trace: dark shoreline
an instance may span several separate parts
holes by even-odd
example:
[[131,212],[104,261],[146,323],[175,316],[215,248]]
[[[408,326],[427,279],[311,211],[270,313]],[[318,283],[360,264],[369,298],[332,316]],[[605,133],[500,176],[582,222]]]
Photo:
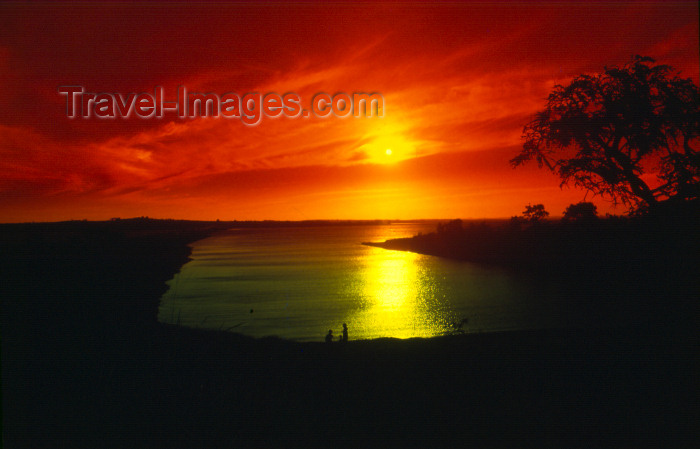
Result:
[[347,345],[291,342],[273,338],[257,340],[235,334],[182,328],[157,323],[157,304],[166,282],[186,262],[190,249],[186,244],[226,228],[226,224],[188,222],[166,223],[97,224],[81,222],[61,225],[9,226],[3,224],[2,299],[3,447],[195,447],[382,446],[432,447],[442,440],[482,447],[515,447],[527,441],[558,446],[680,447],[697,437],[696,337],[692,329],[630,328],[525,331],[451,336],[430,339],[350,341]]

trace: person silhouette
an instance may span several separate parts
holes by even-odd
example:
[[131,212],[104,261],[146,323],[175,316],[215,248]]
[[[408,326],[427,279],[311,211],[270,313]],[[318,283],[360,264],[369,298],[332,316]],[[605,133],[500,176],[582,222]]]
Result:
[[327,343],[331,343],[333,340],[333,332],[331,328],[328,332],[328,333],[325,338],[325,342]]
[[346,342],[348,341],[348,331],[347,324],[345,323],[343,323],[343,329],[342,333],[341,342],[345,343]]

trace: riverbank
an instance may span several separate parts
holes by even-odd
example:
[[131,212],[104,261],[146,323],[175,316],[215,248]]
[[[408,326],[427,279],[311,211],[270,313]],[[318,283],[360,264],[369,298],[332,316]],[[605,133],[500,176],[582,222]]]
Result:
[[623,271],[630,261],[655,268],[668,263],[676,263],[681,269],[688,265],[678,261],[687,260],[697,266],[700,248],[700,208],[689,207],[674,214],[659,216],[593,218],[579,221],[545,220],[530,222],[515,219],[501,222],[464,222],[456,220],[439,225],[434,232],[422,233],[412,237],[392,239],[382,242],[362,242],[366,245],[387,249],[407,251],[465,261],[508,267],[522,270],[547,268],[551,270],[563,265],[563,271],[599,266]]
[[157,300],[188,255],[187,243],[217,231],[222,224],[181,223],[165,227],[151,223],[126,230],[109,224],[74,223],[69,225],[3,229],[2,298],[3,447],[169,447],[279,447],[302,446],[362,447],[439,447],[458,443],[471,447],[518,447],[532,442],[558,447],[681,447],[697,435],[696,339],[688,329],[658,329],[556,330],[448,336],[432,339],[350,341],[347,345],[291,342],[272,338],[258,340],[229,333],[181,328],[157,323]]

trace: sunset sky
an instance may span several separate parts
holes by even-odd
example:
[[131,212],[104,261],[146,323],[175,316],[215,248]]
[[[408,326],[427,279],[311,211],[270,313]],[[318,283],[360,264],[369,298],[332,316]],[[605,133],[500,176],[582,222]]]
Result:
[[[513,170],[508,162],[521,148],[521,131],[555,84],[565,84],[577,75],[627,63],[635,53],[652,57],[699,83],[698,5],[697,1],[557,2],[387,3],[308,2],[164,4],[102,3],[68,4],[2,3],[0,14],[0,222],[47,221],[143,216],[166,218],[245,220],[468,218],[508,217],[522,212],[527,203],[543,203],[553,216],[560,215],[567,205],[584,199],[585,191],[559,188],[559,179],[533,165]],[[174,113],[163,118],[67,119],[65,98],[57,90],[64,85],[81,85],[89,92],[151,92],[160,85],[172,101],[180,84],[197,93],[297,92],[305,107],[316,92],[381,92],[385,101],[383,118],[264,118],[258,126],[246,126],[236,119],[210,118],[179,119]],[[596,199],[600,212],[624,213]]]

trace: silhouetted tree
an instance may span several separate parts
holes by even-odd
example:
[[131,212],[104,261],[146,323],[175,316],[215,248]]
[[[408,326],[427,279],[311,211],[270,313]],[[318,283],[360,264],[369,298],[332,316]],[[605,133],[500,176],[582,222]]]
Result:
[[540,204],[532,205],[528,204],[523,214],[523,219],[531,223],[536,223],[540,222],[549,216],[549,212],[546,211],[544,205]]
[[[510,162],[515,168],[533,159],[561,177],[561,185],[573,184],[632,208],[650,210],[667,201],[680,202],[699,199],[700,193],[700,158],[698,138],[700,134],[700,89],[689,79],[680,79],[671,67],[664,65],[654,65],[654,60],[648,57],[635,56],[630,63],[621,68],[606,68],[603,74],[578,76],[566,87],[557,85],[549,96],[544,110],[537,113],[532,121],[524,127],[523,136],[525,140],[522,151]],[[645,173],[655,175],[656,180],[651,183]]]
[[569,205],[564,212],[563,219],[565,221],[589,221],[597,219],[597,207],[593,203],[589,202],[581,202]]

